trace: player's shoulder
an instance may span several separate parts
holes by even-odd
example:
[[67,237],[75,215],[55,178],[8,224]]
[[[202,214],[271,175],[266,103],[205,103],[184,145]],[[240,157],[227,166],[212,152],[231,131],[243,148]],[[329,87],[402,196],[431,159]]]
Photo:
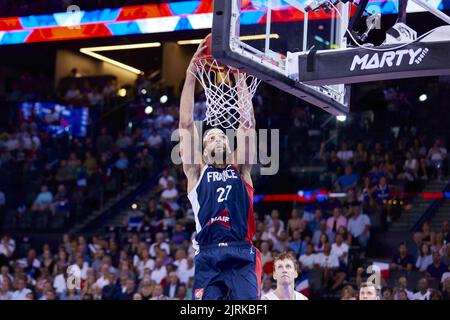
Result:
[[299,292],[295,291],[296,300],[309,300],[306,296]]

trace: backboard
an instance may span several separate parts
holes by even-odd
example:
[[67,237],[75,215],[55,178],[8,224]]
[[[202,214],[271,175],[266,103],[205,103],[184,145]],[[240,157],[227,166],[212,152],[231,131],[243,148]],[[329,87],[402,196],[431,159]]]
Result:
[[337,50],[345,48],[347,41],[344,36],[348,25],[349,9],[349,4],[340,3],[336,4],[336,10],[326,10],[314,8],[319,4],[311,0],[215,0],[212,36],[212,54],[217,60],[251,74],[268,83],[319,107],[332,114],[343,115],[349,113],[349,106],[350,86],[341,84],[315,86],[300,82],[298,56],[317,50]]

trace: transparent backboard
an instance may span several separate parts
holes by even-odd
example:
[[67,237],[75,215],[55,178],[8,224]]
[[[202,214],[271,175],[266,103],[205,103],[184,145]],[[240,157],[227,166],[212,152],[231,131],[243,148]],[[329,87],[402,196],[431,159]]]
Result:
[[[224,58],[226,63],[255,73],[259,78],[320,107],[333,114],[347,114],[349,107],[349,86],[340,85],[320,86],[312,86],[300,83],[298,75],[299,69],[297,56],[314,50],[334,50],[346,48],[345,31],[348,24],[348,4],[337,3],[335,8],[328,10],[318,8],[319,3],[309,0],[215,0],[215,5],[213,35],[213,54],[217,59]],[[227,41],[228,48],[222,46],[222,50],[231,50],[229,54],[217,52],[221,49],[214,50],[214,44],[218,44],[221,32],[225,33],[227,39],[220,38],[221,42]]]

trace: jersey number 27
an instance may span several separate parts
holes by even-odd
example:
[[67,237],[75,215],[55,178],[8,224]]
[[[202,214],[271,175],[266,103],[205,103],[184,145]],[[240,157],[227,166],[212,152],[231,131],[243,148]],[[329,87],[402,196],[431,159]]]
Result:
[[229,193],[232,187],[231,185],[227,185],[225,188],[221,187],[218,188],[217,191],[219,194],[217,201],[218,202],[220,203],[226,200],[227,200]]

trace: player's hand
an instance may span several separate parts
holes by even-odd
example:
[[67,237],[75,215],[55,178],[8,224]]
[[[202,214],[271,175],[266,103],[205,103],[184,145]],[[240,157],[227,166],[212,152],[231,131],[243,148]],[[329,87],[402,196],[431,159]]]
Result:
[[206,42],[208,40],[206,39],[212,35],[210,34],[202,40],[193,56],[190,61],[188,71],[193,72],[195,72],[195,68],[194,64],[196,60],[198,60],[199,57],[201,57],[207,47]]

